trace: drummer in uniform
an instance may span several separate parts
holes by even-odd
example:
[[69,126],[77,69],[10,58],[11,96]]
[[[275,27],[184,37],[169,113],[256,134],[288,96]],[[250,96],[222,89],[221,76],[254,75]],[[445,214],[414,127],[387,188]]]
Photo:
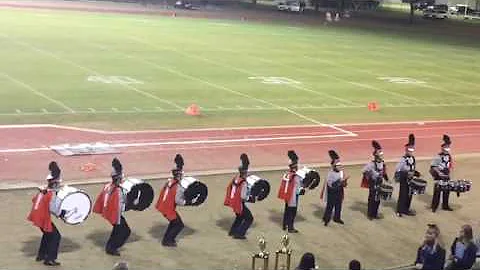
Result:
[[378,219],[378,211],[380,203],[380,190],[384,179],[387,181],[389,181],[388,175],[386,171],[386,166],[384,162],[383,155],[383,151],[381,145],[377,141],[373,140],[372,145],[374,149],[373,154],[374,159],[365,165],[362,171],[363,174],[362,187],[365,187],[369,189],[368,204],[368,210],[367,215],[370,220],[374,219]]
[[249,161],[248,157],[244,152],[240,157],[241,161],[241,165],[238,169],[240,173],[232,179],[227,188],[224,203],[225,206],[231,207],[234,212],[236,217],[232,225],[228,235],[233,237],[235,239],[246,239],[245,235],[247,231],[253,222],[253,216],[250,211],[246,205],[246,202],[249,201],[248,194],[248,190],[246,178],[248,173]]
[[65,210],[60,210],[55,198],[60,187],[61,180],[60,175],[61,171],[56,162],[52,161],[49,165],[50,174],[46,177],[47,183],[47,188],[40,188],[40,192],[32,199],[32,208],[28,218],[35,226],[39,227],[43,234],[38,252],[37,254],[36,261],[43,261],[44,264],[50,266],[58,266],[61,264],[55,260],[57,260],[59,246],[61,238],[61,235],[56,227],[51,220],[51,214],[63,219],[66,213]]
[[413,134],[409,134],[408,142],[405,146],[405,154],[397,165],[395,172],[395,177],[396,181],[400,182],[399,192],[396,213],[398,217],[402,217],[404,214],[410,216],[414,216],[415,214],[410,208],[412,199],[412,195],[409,184],[411,180],[415,177],[419,177],[420,173],[416,169],[416,163],[414,155],[415,147],[415,138]]
[[341,218],[341,212],[342,204],[344,197],[344,187],[346,187],[349,176],[345,175],[342,164],[339,156],[333,149],[328,152],[331,159],[331,169],[327,175],[327,179],[325,187],[327,191],[327,205],[323,217],[324,225],[327,226],[331,219],[332,213],[333,211],[334,213],[333,221],[340,224],[344,225],[344,221]]
[[434,159],[431,164],[430,172],[435,182],[434,187],[434,191],[431,206],[432,212],[435,212],[439,206],[441,193],[442,195],[442,209],[448,211],[454,211],[449,205],[449,198],[450,190],[441,189],[442,184],[447,184],[450,179],[450,175],[452,166],[452,159],[450,153],[450,149],[451,141],[449,135],[443,135],[443,143],[441,146],[441,151]]
[[287,154],[290,160],[289,170],[284,176],[281,182],[280,188],[278,192],[278,198],[284,201],[285,203],[282,228],[284,230],[288,230],[289,233],[298,233],[298,231],[294,226],[294,222],[296,217],[299,198],[299,195],[303,195],[305,191],[302,185],[302,180],[300,176],[296,173],[298,169],[298,157],[294,150],[290,150]]
[[185,201],[184,196],[185,188],[179,184],[183,177],[183,170],[184,162],[183,157],[178,153],[175,158],[176,168],[172,169],[172,178],[169,178],[167,182],[162,189],[156,205],[156,209],[163,214],[165,218],[169,221],[169,224],[162,240],[162,245],[169,247],[177,247],[176,239],[177,235],[183,230],[184,224],[180,216],[176,210],[177,205],[185,206],[191,203]]
[[96,199],[93,212],[100,214],[113,226],[111,234],[106,244],[105,250],[107,254],[114,256],[120,256],[118,249],[124,245],[131,233],[131,231],[123,215],[126,210],[127,195],[125,191],[121,186],[124,176],[122,171],[123,169],[122,165],[118,159],[114,158],[112,162],[113,171],[111,175],[112,180],[111,183],[106,184]]

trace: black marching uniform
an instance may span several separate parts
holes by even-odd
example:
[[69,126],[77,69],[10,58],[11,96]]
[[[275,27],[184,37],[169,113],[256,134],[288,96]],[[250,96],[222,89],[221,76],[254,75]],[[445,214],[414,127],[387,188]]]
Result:
[[373,151],[374,160],[366,164],[362,171],[363,171],[363,176],[368,182],[369,193],[368,200],[368,210],[367,215],[369,219],[378,219],[378,211],[380,203],[380,190],[384,180],[389,181],[384,162],[383,157],[383,153],[380,145],[377,141],[372,141],[372,144],[375,150]]
[[450,175],[451,163],[452,159],[449,152],[451,143],[449,136],[445,135],[444,134],[443,139],[442,150],[434,159],[431,164],[430,173],[432,176],[435,183],[434,186],[434,191],[431,205],[432,213],[436,211],[439,205],[441,194],[442,196],[442,210],[452,211],[449,205],[449,199],[450,191],[441,189],[441,185],[450,180]]
[[410,182],[414,176],[417,177],[421,175],[416,169],[416,162],[415,158],[413,154],[415,147],[415,138],[413,134],[409,134],[409,142],[405,145],[406,149],[406,154],[402,157],[400,161],[397,165],[395,172],[395,179],[400,183],[398,199],[397,206],[397,216],[402,217],[403,214],[408,215],[416,215],[410,209],[412,198],[412,194],[410,188]]
[[346,185],[346,181],[349,177],[344,175],[343,167],[340,161],[338,154],[334,151],[330,149],[329,154],[332,160],[331,163],[332,168],[327,175],[326,187],[327,193],[327,205],[323,217],[324,225],[327,226],[331,219],[332,214],[333,212],[333,221],[340,224],[344,225],[344,221],[341,218],[341,213],[342,205],[344,194],[344,188]]

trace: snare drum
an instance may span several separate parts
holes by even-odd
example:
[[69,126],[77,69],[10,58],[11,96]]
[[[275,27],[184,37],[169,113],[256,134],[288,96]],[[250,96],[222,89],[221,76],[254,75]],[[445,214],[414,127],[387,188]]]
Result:
[[120,187],[125,190],[127,194],[126,211],[131,210],[140,211],[144,210],[150,206],[153,200],[154,196],[154,192],[152,186],[142,180],[138,179],[130,178],[125,178],[121,184]]
[[452,191],[459,193],[462,193],[470,191],[472,183],[471,181],[463,179],[459,179],[461,180],[451,181],[450,181],[453,188],[452,187]]
[[387,201],[391,200],[393,192],[393,186],[388,185],[384,184],[383,183],[380,187],[379,194],[381,199]]
[[437,185],[440,190],[440,191],[447,192],[452,191],[454,188],[455,184],[454,182],[456,181],[446,181],[438,180],[435,184]]
[[265,179],[263,179],[255,175],[249,175],[246,180],[247,181],[247,185],[248,195],[251,199],[251,202],[261,201],[265,199],[269,194],[270,190],[270,186],[269,182]]
[[207,186],[203,183],[192,177],[185,177],[180,181],[180,185],[185,189],[184,194],[184,199],[188,205],[198,206],[199,205],[203,203],[207,198],[208,194],[208,190]]
[[424,180],[419,178],[414,178],[409,182],[410,192],[413,195],[425,194],[426,187],[427,185],[427,181]]
[[63,218],[64,222],[68,224],[73,225],[79,224],[86,220],[90,213],[92,205],[90,198],[87,193],[82,190],[69,186],[65,185],[60,188],[54,198],[55,202],[54,203],[59,211],[65,210],[66,212]]
[[314,189],[319,185],[320,181],[320,176],[318,172],[312,169],[305,167],[304,167],[296,172],[296,173],[302,180],[302,186],[309,189]]

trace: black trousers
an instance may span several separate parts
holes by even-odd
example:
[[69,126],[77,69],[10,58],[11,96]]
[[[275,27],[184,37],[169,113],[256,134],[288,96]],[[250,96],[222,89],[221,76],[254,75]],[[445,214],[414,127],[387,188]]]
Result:
[[53,228],[52,232],[46,232],[42,230],[43,234],[38,252],[37,257],[40,258],[44,259],[44,261],[54,261],[57,259],[59,246],[61,238],[61,235],[54,224],[52,223]]
[[173,220],[170,221],[166,231],[163,238],[162,243],[166,244],[167,243],[174,243],[177,241],[175,240],[178,235],[183,229],[184,228],[184,224],[178,212],[176,214],[177,218]]
[[289,207],[287,202],[285,205],[283,219],[283,223],[282,227],[284,230],[289,229],[287,230],[291,230],[295,229],[294,224],[295,219],[297,214],[297,207]]
[[442,194],[442,208],[449,208],[449,198],[450,192],[448,191],[443,191],[441,190],[439,185],[435,184],[434,187],[434,191],[431,206],[432,210],[436,210],[438,207],[440,202],[440,198]]
[[245,236],[246,233],[249,228],[253,222],[253,215],[252,215],[250,210],[246,207],[245,203],[243,203],[243,210],[241,214],[236,214],[236,217],[230,229],[229,234],[229,235],[238,236]]
[[113,228],[109,239],[106,245],[106,251],[108,252],[112,252],[116,251],[121,247],[124,245],[131,233],[131,231],[124,217],[122,216],[121,215],[120,224],[113,225]]
[[378,196],[376,196],[378,191],[377,191],[370,189],[368,199],[368,209],[367,216],[370,218],[377,218],[378,216],[378,211],[380,203],[380,199],[376,200]]
[[334,216],[333,219],[336,221],[341,220],[341,216],[342,202],[343,194],[340,192],[334,192],[328,191],[327,200],[327,205],[324,214],[323,218],[324,222],[328,223],[331,220],[332,212]]
[[397,213],[405,214],[409,213],[412,199],[412,195],[410,194],[410,190],[406,176],[402,176],[400,179],[400,183],[399,194],[397,204]]

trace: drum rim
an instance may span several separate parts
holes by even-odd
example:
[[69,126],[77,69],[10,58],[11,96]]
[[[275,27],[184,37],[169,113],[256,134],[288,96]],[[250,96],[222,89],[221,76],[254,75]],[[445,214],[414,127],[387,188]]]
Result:
[[[88,199],[90,203],[90,206],[86,216],[85,217],[81,222],[73,223],[66,222],[66,220],[62,219],[66,224],[73,225],[78,225],[84,222],[88,218],[91,213],[92,207],[92,201],[89,195],[85,191],[81,190],[77,190],[77,191],[71,193],[68,195],[76,193],[82,193],[87,196]],[[63,203],[63,200],[62,201]]]

